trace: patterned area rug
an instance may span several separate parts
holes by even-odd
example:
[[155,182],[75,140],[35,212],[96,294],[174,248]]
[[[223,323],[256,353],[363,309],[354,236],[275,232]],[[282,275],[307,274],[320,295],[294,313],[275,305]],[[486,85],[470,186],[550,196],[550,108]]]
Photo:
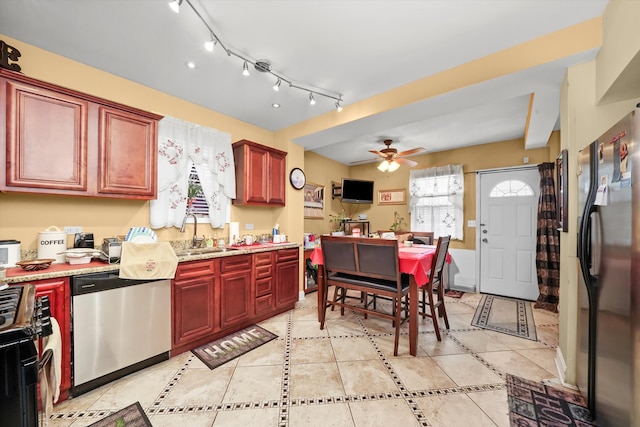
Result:
[[478,306],[471,324],[478,327],[537,341],[536,329],[530,302],[518,299],[484,294]]
[[508,398],[510,425],[521,427],[554,426],[560,427],[565,426],[583,427],[596,425],[592,419],[584,399],[580,394],[568,392],[562,389],[549,386],[508,374],[506,379]]
[[256,325],[254,325],[236,332],[192,350],[192,353],[211,369],[213,369],[262,345],[276,338],[276,335]]
[[90,425],[89,427],[153,427],[141,406],[139,402],[133,404]]
[[445,293],[446,296],[453,298],[461,298],[464,294],[464,292],[463,291],[451,290],[447,290]]

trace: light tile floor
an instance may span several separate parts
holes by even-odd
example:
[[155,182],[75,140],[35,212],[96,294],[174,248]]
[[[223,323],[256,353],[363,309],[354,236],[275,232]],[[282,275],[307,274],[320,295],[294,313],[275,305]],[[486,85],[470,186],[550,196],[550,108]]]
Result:
[[407,323],[403,324],[398,358],[393,356],[393,329],[390,321],[376,318],[365,319],[349,311],[341,318],[339,311],[329,312],[325,330],[320,330],[317,315],[316,294],[310,294],[292,310],[261,323],[262,327],[278,334],[279,338],[211,371],[190,352],[185,353],[55,406],[49,427],[84,427],[139,400],[154,427],[269,426],[509,426],[505,374],[510,373],[529,379],[555,381],[557,376],[554,363],[558,338],[558,316],[542,310],[534,310],[538,342],[473,327],[471,321],[481,295],[467,293],[460,299],[445,298],[451,329],[437,342],[430,319],[420,320],[418,357],[409,356]]

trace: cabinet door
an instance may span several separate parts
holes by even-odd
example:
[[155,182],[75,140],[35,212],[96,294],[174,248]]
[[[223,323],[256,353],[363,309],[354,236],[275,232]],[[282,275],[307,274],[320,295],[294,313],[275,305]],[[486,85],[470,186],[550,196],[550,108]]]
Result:
[[251,278],[251,255],[240,255],[221,259],[219,292],[221,328],[224,329],[249,320],[253,315],[253,304]]
[[268,204],[285,206],[285,187],[286,165],[286,161],[285,156],[279,153],[269,153],[269,166],[268,195]]
[[70,301],[70,284],[68,276],[62,278],[50,279],[31,282],[36,288],[36,297],[48,296],[50,302],[51,316],[56,319],[60,328],[62,348],[61,359],[61,382],[60,389],[62,399],[66,398],[67,393],[71,386],[71,350],[70,327],[71,306]]
[[174,321],[173,340],[173,346],[176,347],[186,344],[201,337],[208,335],[216,331],[216,325],[215,318],[216,310],[214,302],[214,298],[215,280],[213,276],[204,276],[204,277],[185,280],[175,280],[173,288],[173,317]]
[[157,154],[157,121],[146,117],[109,107],[101,106],[99,116],[99,150],[98,193],[102,194],[137,196],[141,199],[152,199],[156,197],[156,163],[155,158]]
[[172,349],[187,344],[192,341],[210,334],[217,330],[216,316],[217,312],[215,304],[215,289],[214,262],[209,260],[182,263],[178,266],[172,288],[172,306],[173,316]]
[[293,304],[298,300],[299,284],[299,250],[297,249],[285,249],[277,251],[276,276],[276,308],[289,304]]
[[269,153],[265,150],[256,147],[252,147],[246,151],[247,161],[247,165],[245,181],[246,191],[246,202],[265,204],[269,202],[268,186],[271,178],[268,174],[269,164]]
[[15,191],[46,193],[46,192],[71,194],[87,191],[87,138],[88,102],[68,95],[20,82],[14,82],[2,79],[1,86],[6,97],[6,128],[7,132],[6,163],[6,181],[4,189],[10,188]]

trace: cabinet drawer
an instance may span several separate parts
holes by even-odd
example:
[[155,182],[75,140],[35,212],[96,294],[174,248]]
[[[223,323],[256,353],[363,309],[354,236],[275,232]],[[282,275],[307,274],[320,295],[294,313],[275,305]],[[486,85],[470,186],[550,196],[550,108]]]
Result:
[[255,281],[256,296],[259,297],[268,294],[272,293],[272,288],[273,278],[269,277],[268,278],[256,280]]
[[291,249],[282,249],[278,251],[277,252],[277,263],[286,261],[297,260],[299,255],[299,249],[297,248],[293,248]]
[[220,268],[222,273],[230,271],[239,270],[251,270],[251,255],[236,255],[222,258],[220,263],[221,267]]
[[259,266],[268,265],[272,264],[273,260],[273,257],[275,252],[271,251],[269,252],[264,252],[258,253],[253,255],[253,262],[255,266]]
[[269,265],[258,266],[254,266],[255,274],[255,279],[269,278],[272,277],[273,273],[273,264],[269,264]]
[[270,294],[255,299],[255,311],[256,315],[266,312],[270,311],[272,308],[273,296]]
[[176,271],[175,280],[185,279],[207,275],[213,275],[215,270],[213,260],[204,260],[198,261],[184,262],[179,264]]

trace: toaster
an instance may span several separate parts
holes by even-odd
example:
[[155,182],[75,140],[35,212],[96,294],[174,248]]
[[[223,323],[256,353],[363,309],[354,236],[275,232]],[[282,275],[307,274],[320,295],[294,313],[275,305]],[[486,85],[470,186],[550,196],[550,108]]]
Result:
[[121,249],[122,243],[119,239],[115,238],[103,238],[102,249],[103,254],[107,259],[109,263],[118,262],[121,256]]

